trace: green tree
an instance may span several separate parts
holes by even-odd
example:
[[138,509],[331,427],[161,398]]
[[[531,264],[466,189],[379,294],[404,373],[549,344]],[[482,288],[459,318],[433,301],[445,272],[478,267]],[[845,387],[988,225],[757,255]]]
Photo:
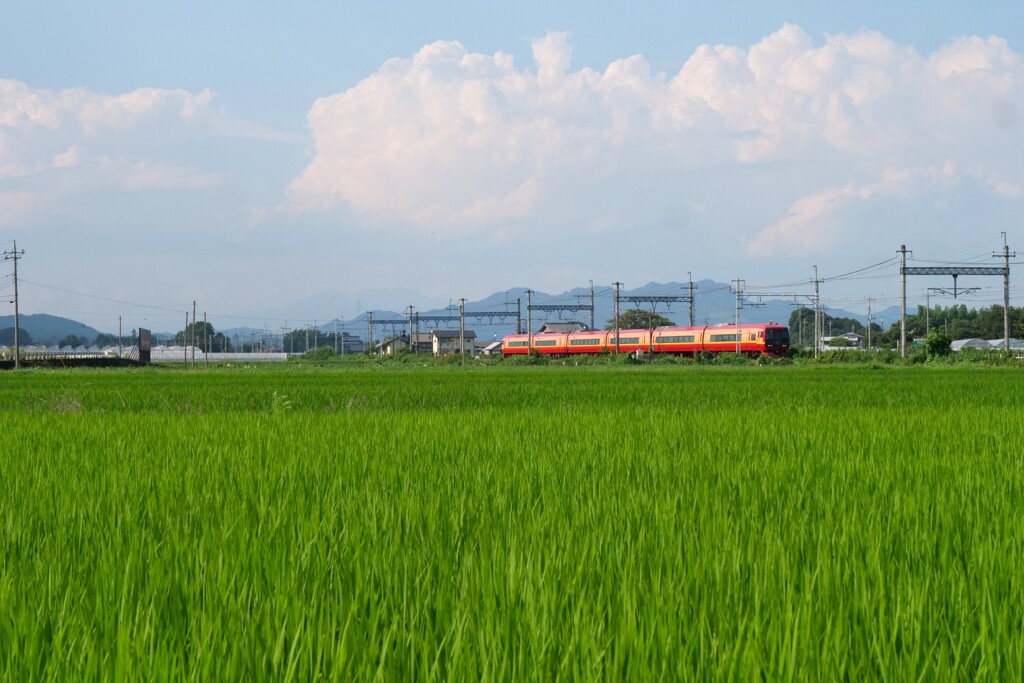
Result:
[[951,346],[952,340],[945,332],[937,328],[929,331],[925,339],[925,349],[929,357],[942,356],[950,354],[952,350]]
[[[0,329],[0,345],[13,347],[14,343],[14,327],[8,327],[10,328]],[[33,342],[30,334],[23,328],[18,328],[19,344],[23,346],[32,344]]]
[[328,344],[333,345],[333,334],[329,335],[314,326],[308,326],[303,328],[299,328],[289,331],[282,339],[285,352],[290,353],[306,353],[306,352]]
[[[792,312],[789,319],[790,336],[793,345],[814,347],[814,309],[807,307],[800,307]],[[833,317],[825,311],[821,311],[821,336],[826,337],[838,337],[844,334],[853,333],[863,336],[867,336],[867,327],[856,319],[847,317]],[[881,331],[881,327],[874,321],[871,325],[872,335]],[[854,344],[847,342],[837,341],[831,346],[851,346]]]
[[180,346],[194,345],[199,348],[214,353],[231,351],[231,340],[222,333],[216,332],[213,325],[208,322],[189,323],[185,329],[176,333],[173,344]]
[[[676,324],[673,321],[653,312],[640,309],[630,309],[620,314],[619,329],[649,329],[662,326],[671,326]],[[613,317],[607,321],[605,329],[610,330],[615,329],[615,318]]]
[[303,354],[303,358],[312,361],[325,361],[334,359],[337,355],[332,347],[326,346],[321,346],[308,350]]
[[117,335],[106,333],[99,333],[94,340],[94,344],[99,347],[114,346],[118,345],[118,339]]
[[[996,305],[980,309],[969,309],[963,304],[955,304],[948,307],[937,306],[930,308],[918,306],[916,313],[907,315],[907,331],[910,336],[923,337],[932,329],[943,329],[951,339],[980,338],[987,339],[998,339],[1004,336],[1003,306]],[[1019,323],[1024,315],[1024,309],[1010,307],[1009,312],[1010,329],[1015,332],[1020,328]]]
[[71,333],[60,340],[57,345],[60,347],[64,347],[69,346],[71,347],[88,346],[90,341],[87,338],[78,336]]
[[834,348],[847,348],[856,346],[856,342],[850,340],[841,336],[837,336],[832,338],[827,342],[827,346]]

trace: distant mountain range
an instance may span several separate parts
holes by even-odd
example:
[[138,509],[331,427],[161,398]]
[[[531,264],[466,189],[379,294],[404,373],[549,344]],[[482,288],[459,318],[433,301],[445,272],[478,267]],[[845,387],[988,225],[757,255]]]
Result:
[[[465,304],[467,329],[475,329],[478,339],[499,338],[516,331],[516,314],[518,309],[524,329],[528,319],[527,300],[535,306],[572,305],[590,305],[591,289],[577,288],[557,294],[533,291],[527,296],[527,288],[517,287]],[[711,325],[734,322],[736,315],[736,296],[728,284],[702,280],[694,284],[694,323]],[[392,321],[407,320],[404,312],[374,309],[351,319],[330,319],[316,326],[322,333],[329,334],[338,330],[367,339],[371,316],[374,321],[374,339],[407,331],[407,326]],[[20,326],[31,335],[33,343],[51,345],[71,335],[93,340],[100,331],[85,324],[66,318],[44,314],[20,315]],[[788,322],[791,312],[798,306],[811,306],[811,302],[776,299],[757,300],[754,294],[746,297],[740,310],[740,322]],[[651,302],[627,302],[628,297],[682,297],[688,294],[689,283],[652,283],[642,287],[620,290],[620,312],[636,307],[650,310]],[[603,328],[614,315],[614,288],[608,285],[594,287],[593,326]],[[591,311],[541,311],[535,309],[529,316],[535,330],[546,320],[577,320],[591,325]],[[216,330],[241,343],[260,337],[267,340],[280,339],[281,331],[248,327]],[[685,301],[668,302],[660,301],[655,304],[655,311],[681,325],[689,324],[689,304]],[[459,307],[415,310],[420,316],[459,316]],[[866,315],[825,307],[826,313],[835,318],[852,318],[866,324]],[[899,313],[898,306],[874,312],[875,322],[897,320]],[[459,327],[457,321],[423,321],[419,330]],[[0,316],[0,330],[13,327],[13,316]],[[508,312],[508,316],[475,317],[474,312]],[[153,333],[159,338],[173,335],[177,330]]]
[[[478,339],[500,338],[516,331],[516,311],[520,315],[523,328],[527,325],[527,288],[515,287],[466,304],[466,328],[476,331]],[[327,335],[339,330],[367,339],[371,317],[374,322],[373,336],[376,340],[408,331],[408,325],[395,322],[407,320],[406,313],[387,309],[372,309],[352,318],[327,320],[316,324],[315,328]],[[728,284],[703,280],[694,283],[694,324],[713,325],[734,322],[736,315],[736,296]],[[595,286],[593,321],[589,310],[571,311],[533,311],[529,318],[535,330],[545,321],[577,320],[602,329],[614,315],[614,287],[607,285]],[[741,322],[788,322],[792,311],[799,306],[812,307],[810,300],[758,299],[755,294],[745,297],[740,313]],[[631,297],[683,297],[689,293],[689,282],[652,283],[637,288],[620,290],[620,311],[636,308],[650,309],[652,303],[626,301]],[[576,288],[557,294],[532,291],[528,299],[533,306],[591,304],[591,288]],[[681,325],[689,325],[689,304],[685,301],[655,303],[656,312]],[[280,331],[242,327],[220,331],[243,342],[255,336],[280,340]],[[456,304],[447,308],[416,309],[415,313],[422,317],[449,316],[457,319],[459,308]],[[867,315],[824,306],[825,311],[834,318],[853,318],[866,325]],[[458,321],[423,320],[419,331],[439,328],[458,328]],[[885,320],[892,321],[898,318],[898,306],[874,312],[873,318],[876,323]],[[475,317],[474,312],[508,312],[508,317]]]

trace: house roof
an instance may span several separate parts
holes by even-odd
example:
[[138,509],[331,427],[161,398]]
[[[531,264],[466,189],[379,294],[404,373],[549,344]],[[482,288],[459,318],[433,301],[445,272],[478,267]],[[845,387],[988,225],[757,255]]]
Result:
[[408,338],[404,335],[399,335],[387,338],[375,344],[374,348],[382,348],[390,345],[396,342],[400,342],[404,344],[408,344]]
[[[458,330],[436,330],[432,332],[433,337],[440,339],[457,339],[461,336]],[[476,333],[472,330],[465,330],[464,337],[466,339],[476,339]]]
[[545,322],[538,331],[538,333],[544,333],[548,332],[555,333],[571,333],[581,331],[589,330],[589,327],[584,323],[577,321],[567,321],[565,322]]

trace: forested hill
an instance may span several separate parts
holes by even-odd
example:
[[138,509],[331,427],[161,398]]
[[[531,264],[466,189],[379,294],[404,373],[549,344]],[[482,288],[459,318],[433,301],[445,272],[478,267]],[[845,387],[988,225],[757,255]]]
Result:
[[[29,333],[32,344],[53,345],[72,335],[92,341],[99,334],[98,330],[82,323],[66,318],[45,314],[19,315],[19,327]],[[10,315],[0,316],[0,331],[14,327],[14,316]]]

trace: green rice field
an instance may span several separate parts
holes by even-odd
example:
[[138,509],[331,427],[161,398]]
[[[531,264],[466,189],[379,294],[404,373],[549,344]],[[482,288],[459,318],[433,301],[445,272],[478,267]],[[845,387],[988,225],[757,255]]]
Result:
[[13,371],[0,374],[0,677],[4,680],[554,681],[563,680],[1021,680],[1024,676],[1024,373],[1020,368],[930,367],[671,366],[352,368],[290,364],[269,368]]

